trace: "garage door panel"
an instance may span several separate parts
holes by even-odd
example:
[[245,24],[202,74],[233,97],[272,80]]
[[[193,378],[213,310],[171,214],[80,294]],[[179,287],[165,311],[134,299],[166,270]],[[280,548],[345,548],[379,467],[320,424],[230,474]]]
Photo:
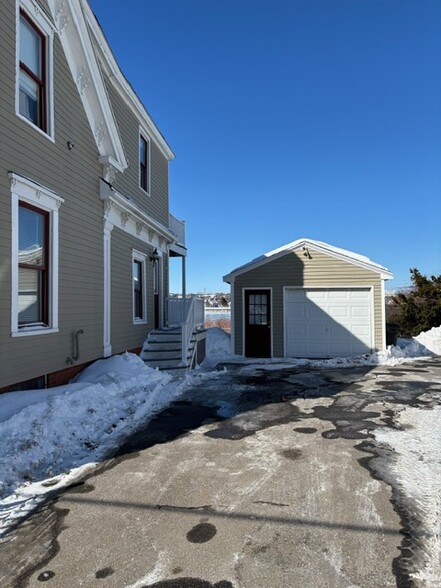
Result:
[[361,317],[365,318],[369,316],[370,316],[370,308],[367,306],[361,307],[363,306],[353,306],[351,309],[351,316],[355,318]]
[[338,306],[330,305],[327,310],[327,314],[332,317],[341,318],[348,318],[349,315],[348,312],[349,309],[345,306]]
[[285,321],[286,355],[297,357],[326,357],[351,356],[370,352],[372,344],[371,305],[371,292],[369,288],[335,289],[286,289],[285,294]]
[[327,291],[327,298],[330,300],[336,299],[341,300],[347,300],[350,296],[350,292],[347,291],[342,289],[338,289],[334,290],[331,290]]
[[317,301],[323,301],[327,299],[326,292],[316,290],[318,291],[306,291],[305,296],[308,300]]
[[286,303],[291,303],[304,302],[306,298],[306,292],[302,289],[288,289],[285,294],[286,296],[285,301],[286,299]]
[[358,290],[352,290],[351,293],[351,298],[355,300],[356,299],[370,300],[370,289],[362,289]]

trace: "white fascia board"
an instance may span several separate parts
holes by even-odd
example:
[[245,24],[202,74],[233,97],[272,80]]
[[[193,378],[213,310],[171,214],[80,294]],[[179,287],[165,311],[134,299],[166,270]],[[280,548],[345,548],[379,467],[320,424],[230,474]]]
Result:
[[114,86],[124,101],[132,111],[137,118],[140,124],[145,127],[149,135],[153,138],[163,154],[169,161],[174,159],[175,155],[160,131],[122,72],[91,8],[86,0],[80,0],[82,4],[86,20],[97,47],[104,71],[108,76],[110,81]]
[[80,0],[48,0],[49,6],[51,10],[73,79],[76,85],[94,137],[100,155],[109,157],[118,171],[122,172],[128,166],[118,129],[104,83],[100,72],[95,53],[88,31]]
[[143,230],[147,231],[151,230],[165,240],[168,245],[177,243],[176,238],[171,231],[161,223],[152,218],[139,208],[137,207],[135,203],[112,187],[106,182],[100,179],[100,197],[107,207],[107,216],[112,223],[143,240]]
[[229,284],[233,278],[241,274],[257,268],[271,261],[273,261],[291,252],[297,251],[303,247],[313,250],[321,252],[341,260],[374,272],[380,274],[381,279],[393,279],[393,274],[383,267],[370,261],[367,257],[362,256],[319,242],[307,239],[300,239],[267,253],[260,257],[234,270],[222,279]]

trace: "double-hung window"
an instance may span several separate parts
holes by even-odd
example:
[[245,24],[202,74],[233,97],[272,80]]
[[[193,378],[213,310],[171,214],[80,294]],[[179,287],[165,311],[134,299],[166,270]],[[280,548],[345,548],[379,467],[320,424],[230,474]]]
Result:
[[143,254],[134,250],[132,253],[132,280],[133,302],[133,321],[135,324],[142,323],[146,323],[146,274],[145,270],[146,262],[146,256]]
[[18,214],[18,326],[36,326],[47,327],[49,314],[48,303],[49,250],[50,246],[49,239],[49,212],[35,207],[20,200]]
[[64,200],[50,190],[20,175],[10,172],[12,207],[12,252],[11,275],[11,333],[14,337],[19,336],[54,332],[58,331],[58,226],[59,208]]
[[33,125],[49,137],[53,138],[53,104],[52,61],[53,27],[41,10],[37,12],[33,10],[31,0],[21,0],[17,20],[17,90],[16,111],[19,116]]
[[140,187],[146,192],[150,195],[150,141],[144,133],[140,133],[139,138],[139,175]]

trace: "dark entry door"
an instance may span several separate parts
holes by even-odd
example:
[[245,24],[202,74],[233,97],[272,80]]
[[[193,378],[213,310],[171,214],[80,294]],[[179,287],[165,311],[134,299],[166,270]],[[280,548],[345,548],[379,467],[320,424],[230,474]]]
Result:
[[271,357],[271,325],[270,321],[271,313],[271,290],[247,290],[245,293],[245,355],[248,357]]

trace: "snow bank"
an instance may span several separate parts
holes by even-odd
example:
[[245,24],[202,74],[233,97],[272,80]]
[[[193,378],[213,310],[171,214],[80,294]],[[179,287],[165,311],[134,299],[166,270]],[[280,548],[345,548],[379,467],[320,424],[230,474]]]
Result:
[[374,460],[374,465],[382,478],[394,488],[394,497],[399,507],[407,513],[407,524],[410,530],[411,555],[405,564],[415,586],[419,588],[434,588],[441,585],[441,405],[431,410],[407,407],[394,420],[399,429],[382,429],[374,431],[375,438],[382,445],[393,450],[392,454],[388,453],[388,457]]
[[128,353],[94,363],[78,376],[75,383],[67,386],[34,392],[11,393],[6,395],[5,408],[1,410],[0,435],[2,442],[0,468],[0,531],[11,524],[12,519],[35,507],[42,495],[50,489],[57,489],[69,484],[81,474],[78,470],[106,457],[137,427],[181,393],[188,383],[185,378],[172,381],[172,375],[148,368],[138,356]]
[[214,364],[219,363],[231,357],[231,337],[221,328],[214,327],[207,330],[206,347],[206,357],[204,363],[204,367]]
[[422,332],[421,334],[414,338],[417,342],[436,355],[441,355],[441,326],[439,327],[435,327],[426,332]]
[[273,370],[306,365],[319,368],[348,367],[363,365],[395,365],[436,355],[441,354],[441,327],[436,327],[411,339],[398,339],[397,345],[389,347],[384,351],[353,357],[341,357],[322,360],[316,360],[289,358],[276,358],[264,359],[246,358],[231,353],[231,337],[224,330],[217,328],[209,329],[207,339],[207,356],[204,366],[211,367],[219,363],[235,363],[247,365],[252,364],[253,368]]

